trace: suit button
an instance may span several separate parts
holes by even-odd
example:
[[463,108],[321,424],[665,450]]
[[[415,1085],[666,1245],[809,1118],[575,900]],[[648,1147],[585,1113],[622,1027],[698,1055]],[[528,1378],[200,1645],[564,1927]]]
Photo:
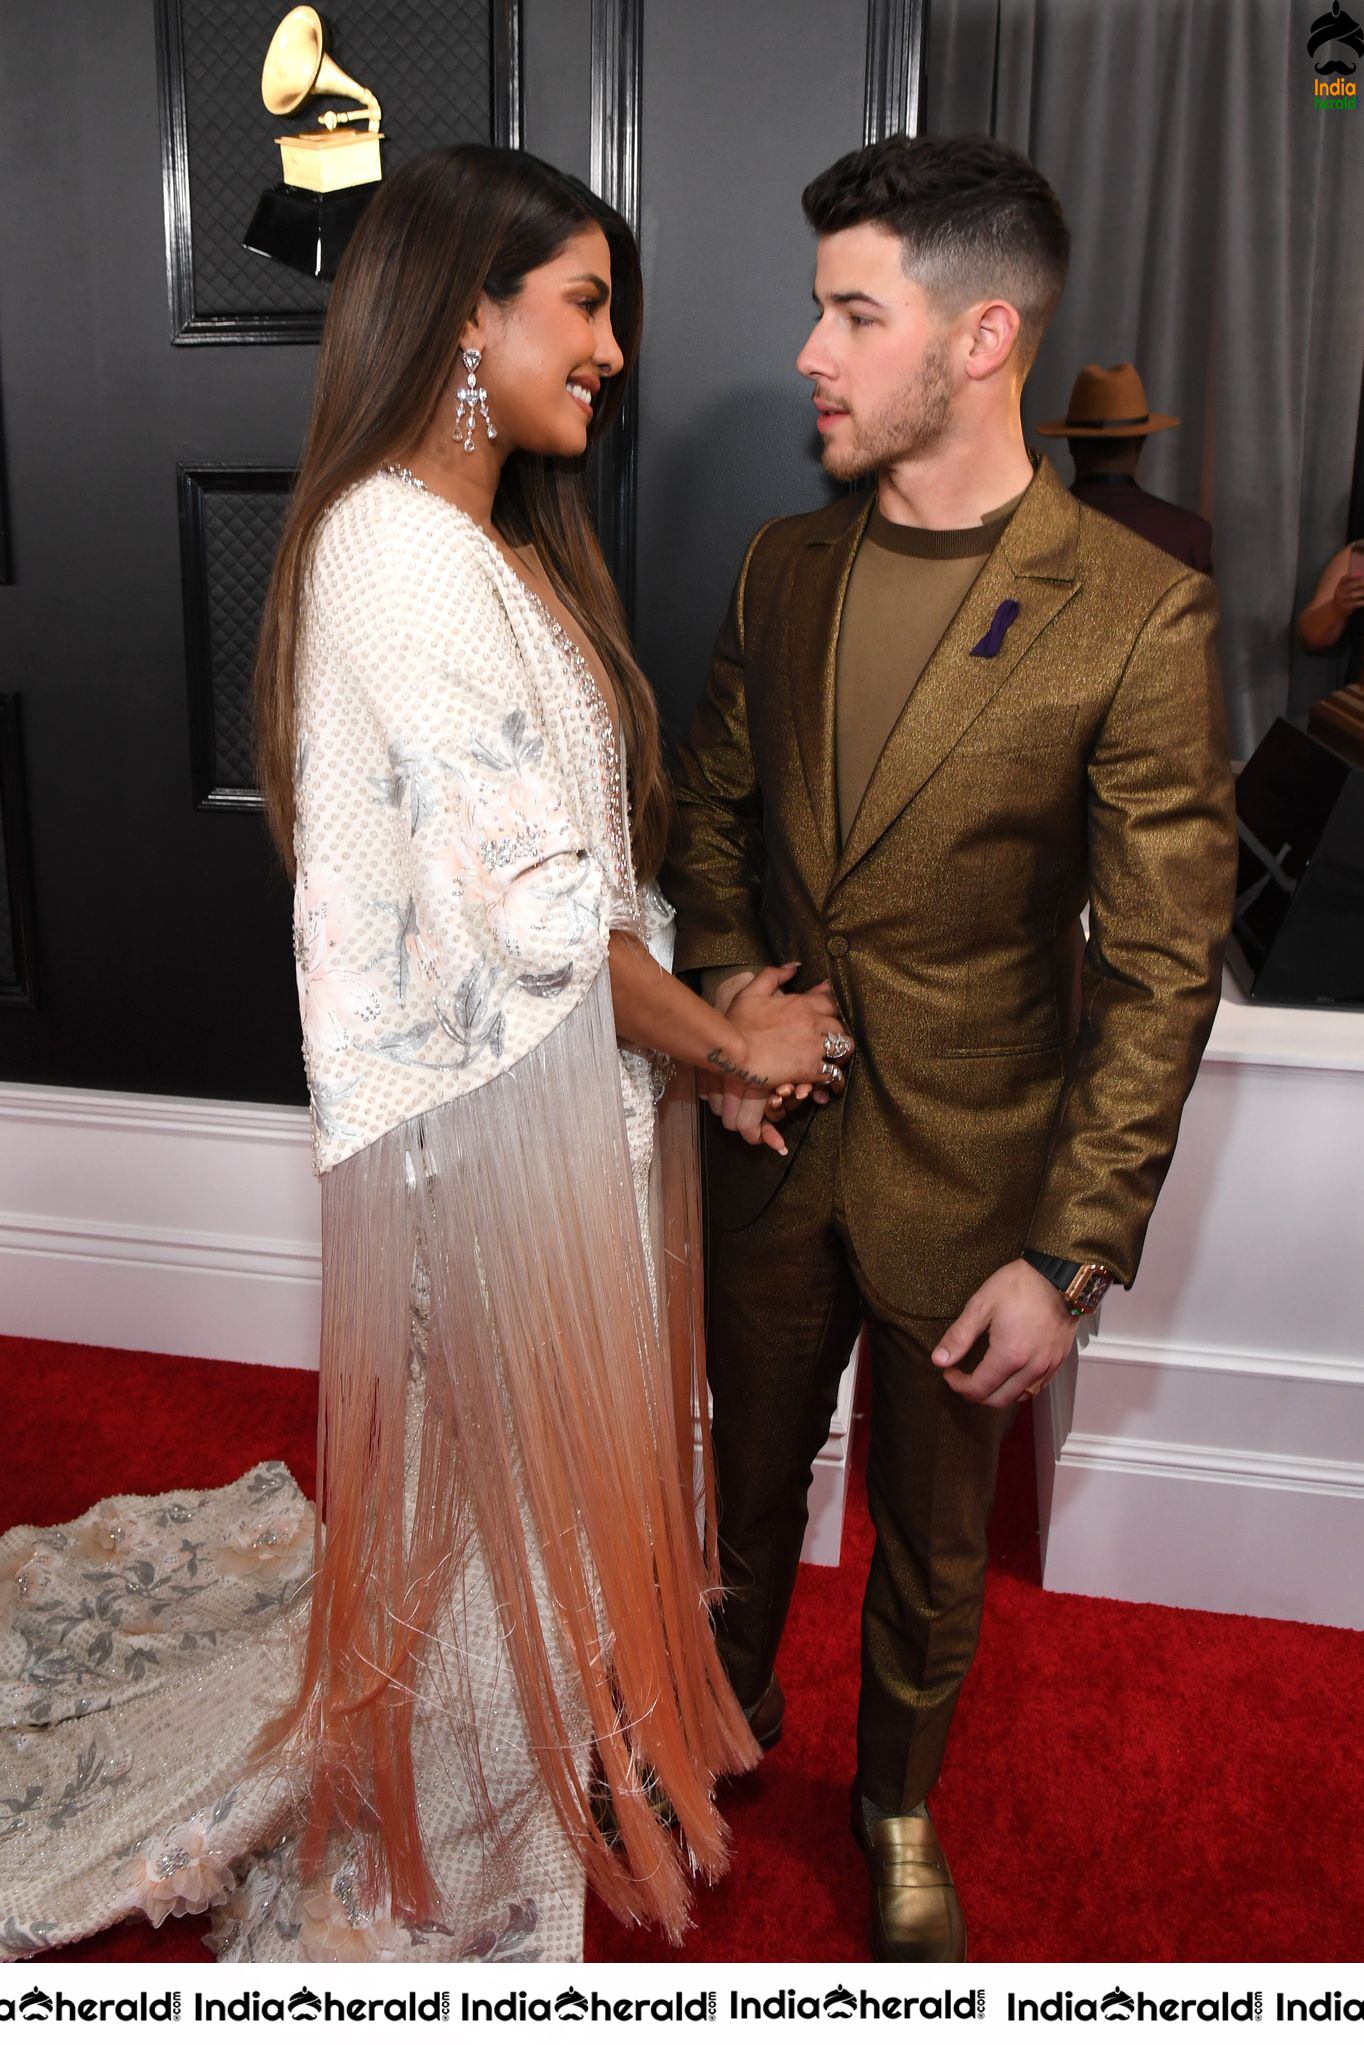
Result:
[[847,939],[840,934],[833,934],[826,939],[826,951],[830,957],[843,958],[848,952],[849,948]]

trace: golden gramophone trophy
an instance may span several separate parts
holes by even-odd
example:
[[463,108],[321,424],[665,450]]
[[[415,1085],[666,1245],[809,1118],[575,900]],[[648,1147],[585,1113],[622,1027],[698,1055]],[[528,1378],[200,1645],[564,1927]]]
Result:
[[315,7],[293,7],[276,29],[265,58],[261,84],[263,102],[272,115],[291,115],[319,94],[359,101],[356,111],[320,113],[316,127],[276,137],[282,159],[282,181],[261,195],[243,245],[311,276],[331,279],[356,223],[382,177],[380,107],[374,94],[351,78],[326,54],[323,24]]

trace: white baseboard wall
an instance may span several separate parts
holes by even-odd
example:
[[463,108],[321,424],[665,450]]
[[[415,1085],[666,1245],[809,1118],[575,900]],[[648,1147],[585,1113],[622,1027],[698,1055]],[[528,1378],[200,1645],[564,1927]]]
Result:
[[1035,1415],[1044,1583],[1048,1589],[1364,1629],[1364,1261],[1360,1253],[1364,1154],[1364,1016],[1254,1007],[1228,987],[1132,1292],[1109,1294],[1095,1330],[1041,1400]]
[[320,1294],[318,1202],[306,1110],[194,1099],[0,1084],[0,1332],[107,1346],[303,1368],[316,1367]]
[[[1089,1343],[1037,1405],[1039,1487],[1049,1493],[1042,1504],[1043,1581],[1052,1590],[1364,1629],[1364,1584],[1356,1563],[1364,1542],[1364,1372],[1344,1370],[1330,1358],[1316,1374],[1300,1358],[1220,1353],[1163,1360],[1125,1356],[1119,1341]],[[1127,1372],[1155,1368],[1184,1383],[1182,1399],[1162,1398],[1142,1422],[1118,1411]],[[1064,1407],[1071,1401],[1101,1425],[1065,1426]]]

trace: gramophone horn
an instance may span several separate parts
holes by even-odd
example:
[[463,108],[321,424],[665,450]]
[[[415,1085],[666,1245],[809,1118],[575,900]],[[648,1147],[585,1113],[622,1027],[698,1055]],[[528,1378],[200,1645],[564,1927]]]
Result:
[[269,111],[278,115],[294,112],[312,93],[324,60],[324,37],[321,19],[316,9],[305,4],[292,9],[279,24],[270,43],[263,66],[261,91],[264,103]]
[[311,95],[330,95],[357,100],[377,111],[377,103],[371,93],[349,76],[325,53],[323,24],[316,8],[302,4],[292,9],[278,25],[267,52],[262,73],[262,99],[270,112],[279,115],[295,112]]

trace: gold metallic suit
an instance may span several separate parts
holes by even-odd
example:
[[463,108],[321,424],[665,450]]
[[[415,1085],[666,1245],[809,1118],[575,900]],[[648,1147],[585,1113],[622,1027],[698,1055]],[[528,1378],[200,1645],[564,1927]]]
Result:
[[[858,1043],[844,1100],[787,1117],[788,1159],[708,1127],[710,1346],[722,1553],[734,1592],[721,1623],[726,1660],[742,1702],[756,1702],[770,1672],[796,1571],[810,1474],[859,1318],[870,1326],[873,1401],[870,1487],[877,1542],[864,1612],[859,1778],[883,1809],[909,1811],[931,1786],[979,1627],[985,1533],[1003,1417],[954,1393],[927,1359],[937,1336],[986,1277],[1028,1245],[1064,1258],[1101,1261],[1129,1285],[1215,1009],[1235,871],[1234,813],[1215,642],[1214,585],[1073,498],[1041,457],[1033,481],[916,684],[875,768],[845,844],[839,845],[834,751],[836,658],[843,599],[871,502],[865,495],[765,526],[749,547],[678,776],[678,823],[663,884],[679,910],[678,970],[801,960],[804,986],[827,976]],[[1019,610],[1001,637],[997,613],[1011,599]]]

